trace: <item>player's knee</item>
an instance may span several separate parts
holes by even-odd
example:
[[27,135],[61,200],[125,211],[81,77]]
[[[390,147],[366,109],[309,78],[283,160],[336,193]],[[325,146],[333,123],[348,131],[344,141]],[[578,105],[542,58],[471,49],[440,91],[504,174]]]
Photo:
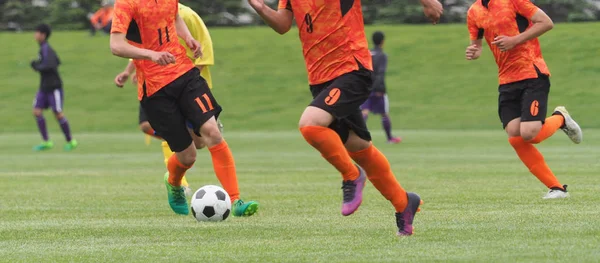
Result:
[[35,117],[39,117],[42,116],[42,110],[37,108],[34,108],[33,110],[33,114]]
[[222,136],[219,130],[217,125],[213,125],[208,123],[202,126],[200,131],[203,141],[205,145],[210,147],[218,144],[222,142],[223,140]]
[[357,152],[363,150],[367,148],[371,145],[371,142],[363,139],[361,138],[353,132],[351,131],[349,136],[344,145],[348,152]]
[[520,128],[520,134],[523,139],[527,141],[533,140],[537,135],[540,131],[542,126],[541,122],[530,122],[526,123],[522,123],[521,127]]
[[64,115],[62,112],[56,112],[54,113],[56,118],[56,119],[60,120],[61,119],[65,116]]
[[142,122],[142,124],[141,122],[139,126],[140,130],[144,133],[147,133],[151,131],[152,129],[151,124],[150,126],[149,122]]
[[328,127],[332,123],[334,119],[332,115],[324,110],[316,107],[309,106],[305,110],[300,119],[299,124],[299,128],[310,126],[315,126]]

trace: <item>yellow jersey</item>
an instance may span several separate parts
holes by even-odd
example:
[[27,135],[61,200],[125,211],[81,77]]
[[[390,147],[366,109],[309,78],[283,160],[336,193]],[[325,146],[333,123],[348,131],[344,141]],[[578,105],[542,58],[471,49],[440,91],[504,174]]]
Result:
[[214,58],[212,41],[208,29],[198,14],[190,8],[184,5],[180,4],[178,6],[179,10],[178,13],[187,26],[193,38],[199,42],[202,48],[202,57],[194,59],[193,53],[187,46],[183,39],[179,38],[180,43],[186,48],[187,56],[193,61],[196,66],[203,66],[200,75],[207,81],[209,88],[212,88],[212,80],[209,68],[210,66],[214,65]]

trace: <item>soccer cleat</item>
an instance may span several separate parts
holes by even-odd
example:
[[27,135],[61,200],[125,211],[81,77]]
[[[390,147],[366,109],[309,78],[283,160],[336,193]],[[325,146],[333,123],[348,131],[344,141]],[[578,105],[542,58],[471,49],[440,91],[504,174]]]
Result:
[[258,203],[254,201],[245,202],[240,199],[238,199],[233,202],[232,207],[233,216],[238,217],[251,216],[257,212],[259,207]]
[[420,211],[419,207],[422,202],[419,196],[415,193],[407,193],[408,203],[404,211],[400,213],[396,213],[396,221],[398,229],[397,236],[409,236],[413,234],[413,221],[415,216],[418,211]]
[[563,116],[564,118],[564,124],[561,128],[573,142],[577,144],[581,143],[583,135],[580,126],[573,119],[568,112],[564,106],[559,106],[554,109],[554,114],[559,114]]
[[563,185],[563,189],[557,187],[551,188],[547,194],[542,198],[544,199],[551,199],[566,198],[570,196],[567,190],[567,185]]
[[168,201],[171,208],[175,213],[183,215],[189,215],[189,209],[185,193],[184,187],[178,186],[180,187],[172,186],[168,181],[169,173],[167,172],[164,177],[164,181],[167,189],[168,197]]
[[362,193],[365,186],[366,177],[366,173],[361,167],[357,165],[359,172],[359,177],[355,180],[343,181],[342,187],[343,193],[343,202],[341,212],[343,216],[347,216],[352,214],[358,209],[362,202]]
[[402,139],[399,137],[394,137],[390,139],[386,142],[389,144],[397,144],[402,142]]
[[44,141],[38,145],[34,146],[33,149],[35,151],[42,151],[52,149],[54,145],[52,141]]
[[73,150],[78,147],[78,142],[74,139],[70,140],[72,141],[67,142],[67,144],[65,144],[64,149],[65,151],[69,151]]

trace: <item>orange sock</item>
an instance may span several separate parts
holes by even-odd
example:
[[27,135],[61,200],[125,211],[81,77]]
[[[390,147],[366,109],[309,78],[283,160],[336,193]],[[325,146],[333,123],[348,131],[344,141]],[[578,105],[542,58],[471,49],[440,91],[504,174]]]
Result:
[[528,142],[535,144],[539,143],[552,136],[564,123],[564,118],[562,115],[558,114],[547,118],[542,128],[536,137]]
[[323,157],[341,173],[344,181],[352,180],[356,180],[359,176],[358,168],[354,165],[338,134],[331,129],[319,126],[307,126],[299,129],[306,141],[320,152]]
[[234,159],[230,149],[227,143],[223,140],[222,142],[216,145],[209,148],[212,158],[213,166],[215,173],[217,177],[224,189],[229,195],[232,202],[238,199],[240,194],[239,191]]
[[185,173],[191,166],[186,166],[181,163],[177,158],[176,154],[173,154],[169,159],[167,166],[169,173],[168,182],[173,186],[177,186],[175,187],[181,186],[181,182],[183,177]]
[[524,164],[529,168],[530,172],[534,175],[545,185],[549,188],[557,187],[562,189],[563,187],[550,169],[546,163],[542,154],[538,151],[534,145],[530,143],[525,141],[520,135],[516,137],[510,137],[509,141],[515,150],[517,154]]
[[401,186],[395,177],[391,169],[389,162],[386,158],[375,146],[371,145],[369,148],[356,152],[349,153],[353,160],[361,166],[366,171],[368,179],[380,192],[384,197],[392,203],[396,210],[396,212],[403,212],[407,206],[408,202],[406,191]]

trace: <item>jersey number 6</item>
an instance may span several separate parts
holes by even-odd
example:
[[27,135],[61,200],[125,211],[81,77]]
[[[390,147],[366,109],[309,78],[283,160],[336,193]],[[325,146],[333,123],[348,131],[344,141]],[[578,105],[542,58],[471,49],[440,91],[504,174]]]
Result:
[[[162,29],[160,27],[158,30],[158,35],[159,45],[163,45],[162,33]],[[168,27],[164,27],[165,31],[166,42],[170,42],[170,38],[169,34]]]

